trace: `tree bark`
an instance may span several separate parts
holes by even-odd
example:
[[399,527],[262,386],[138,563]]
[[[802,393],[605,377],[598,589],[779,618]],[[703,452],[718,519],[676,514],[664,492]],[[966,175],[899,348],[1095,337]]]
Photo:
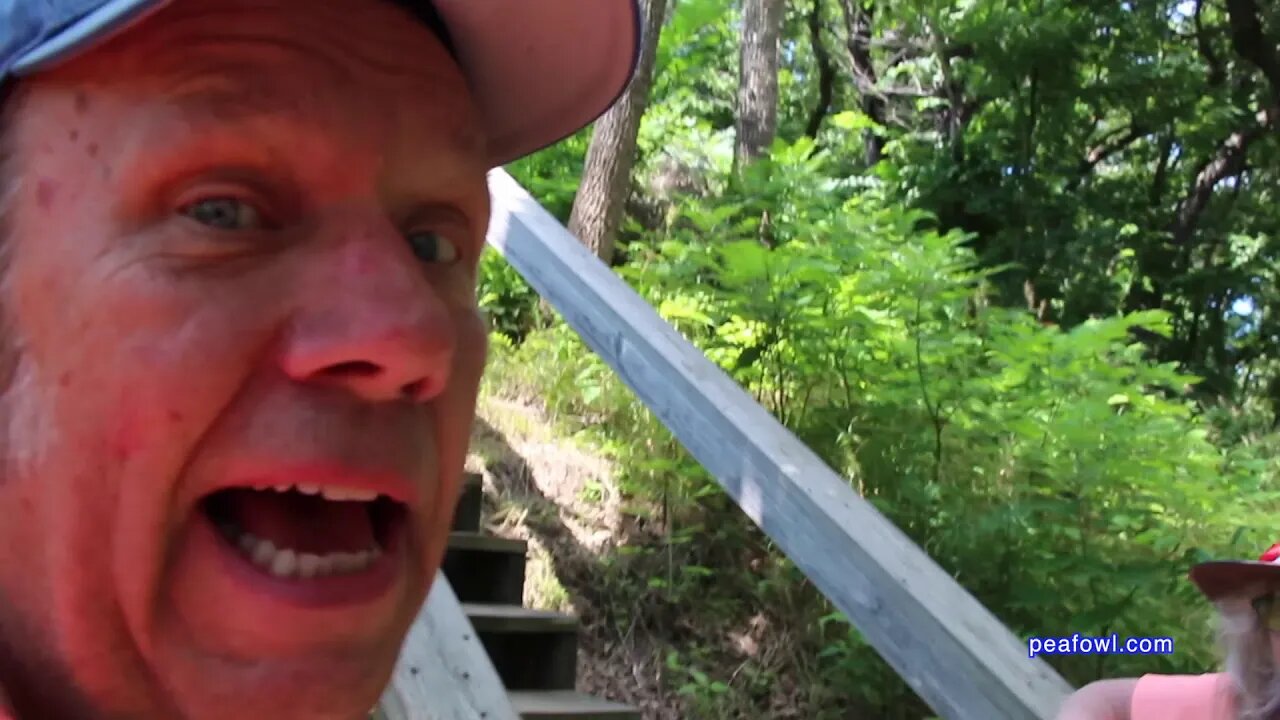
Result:
[[1251,144],[1274,130],[1280,117],[1280,107],[1272,107],[1255,114],[1255,123],[1235,131],[1225,138],[1212,155],[1199,165],[1168,226],[1170,243],[1157,245],[1140,253],[1138,259],[1140,275],[1150,280],[1150,288],[1136,282],[1129,292],[1124,307],[1129,312],[1163,307],[1165,298],[1164,279],[1186,271],[1177,260],[1190,256],[1190,246],[1193,241],[1202,216],[1220,183],[1229,178],[1238,178],[1247,166],[1247,154]]
[[822,38],[823,19],[822,14],[823,0],[813,0],[808,22],[811,43],[818,74],[818,100],[807,121],[805,134],[816,141],[823,120],[830,109],[833,97],[835,71],[827,48]]
[[1220,87],[1224,84],[1226,77],[1223,65],[1213,48],[1212,43],[1202,22],[1202,12],[1206,0],[1197,0],[1193,17],[1198,51],[1207,66],[1208,78],[1208,84],[1215,88]]
[[1268,82],[1271,90],[1271,104],[1280,105],[1280,53],[1277,49],[1277,40],[1267,36],[1263,28],[1258,5],[1254,0],[1226,0],[1232,43],[1236,53],[1259,69]]
[[1149,194],[1149,205],[1155,208],[1162,207],[1168,184],[1172,152],[1174,148],[1176,134],[1172,126],[1161,139],[1159,145],[1159,157]]
[[637,135],[641,119],[647,105],[658,41],[668,0],[643,0],[644,23],[641,53],[635,75],[627,89],[614,106],[596,121],[585,162],[582,178],[571,212],[568,229],[605,263],[611,263],[630,185],[630,178],[635,159]]
[[[879,125],[884,125],[886,100],[882,92],[877,90],[878,76],[872,60],[871,51],[875,5],[874,0],[840,0],[847,32],[847,47],[853,70],[854,84],[860,95],[860,108],[864,115]],[[874,166],[882,157],[884,139],[874,128],[864,131],[864,156],[867,166]]]
[[1218,184],[1225,179],[1238,176],[1244,169],[1250,145],[1272,129],[1276,120],[1280,115],[1280,106],[1259,112],[1256,116],[1257,124],[1234,132],[1223,141],[1214,156],[1201,165],[1177,211],[1171,232],[1174,245],[1181,247],[1191,241],[1201,214],[1208,204]]
[[1085,158],[1080,164],[1077,172],[1082,178],[1093,172],[1097,165],[1127,148],[1137,141],[1149,135],[1149,130],[1139,123],[1133,123],[1126,129],[1114,131],[1100,141],[1100,143],[1090,148]]
[[784,0],[743,0],[743,11],[740,50],[740,67],[734,166],[738,169],[767,152],[776,135],[778,94],[779,41],[785,7]]

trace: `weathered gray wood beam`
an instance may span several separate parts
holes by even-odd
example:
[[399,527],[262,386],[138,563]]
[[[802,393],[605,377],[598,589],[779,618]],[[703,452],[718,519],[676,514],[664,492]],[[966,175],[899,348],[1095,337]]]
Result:
[[450,585],[442,573],[438,573],[429,595],[404,644],[391,682],[370,720],[518,720],[504,686]]
[[1026,645],[838,475],[657,314],[654,309],[589,252],[504,171],[489,174],[494,207],[488,240],[565,319],[716,478],[744,511],[851,621],[903,679],[942,717],[957,720],[1051,719],[1071,687],[1042,660],[1028,658]]

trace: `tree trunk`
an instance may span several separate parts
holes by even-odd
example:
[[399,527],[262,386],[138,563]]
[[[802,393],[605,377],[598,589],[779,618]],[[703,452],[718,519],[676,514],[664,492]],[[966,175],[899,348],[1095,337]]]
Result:
[[1232,43],[1236,53],[1259,69],[1268,82],[1271,90],[1271,104],[1280,105],[1280,50],[1277,50],[1278,42],[1264,31],[1262,21],[1260,17],[1261,11],[1255,0],[1226,0]]
[[635,159],[637,134],[641,118],[647,105],[657,45],[666,8],[666,0],[643,0],[644,26],[641,54],[633,81],[618,102],[595,123],[578,192],[571,211],[568,229],[605,263],[611,263],[630,185],[630,178]]
[[[875,6],[874,0],[841,0],[840,4],[844,16],[847,34],[846,44],[852,65],[855,85],[860,95],[860,109],[870,119],[879,125],[885,125],[885,98],[877,88],[878,75],[873,63],[871,52]],[[868,167],[876,165],[882,158],[884,139],[875,129],[869,129],[864,132],[865,161]]]
[[740,50],[740,67],[734,166],[740,168],[767,151],[775,138],[777,124],[779,43],[785,6],[784,0],[743,0],[743,11]]
[[1178,204],[1168,229],[1171,241],[1154,245],[1138,253],[1139,276],[1149,279],[1149,284],[1135,283],[1130,289],[1125,301],[1125,310],[1130,312],[1163,307],[1165,300],[1165,287],[1168,279],[1186,272],[1185,263],[1178,260],[1191,256],[1191,247],[1202,216],[1222,181],[1233,178],[1239,183],[1239,176],[1247,168],[1247,154],[1252,144],[1280,125],[1280,106],[1256,112],[1255,123],[1235,131],[1222,141],[1214,153],[1200,164],[1184,196]]
[[835,70],[828,51],[822,37],[823,22],[822,11],[824,0],[814,0],[808,18],[808,25],[811,45],[818,73],[818,100],[809,117],[806,127],[805,134],[816,141],[822,122],[831,108],[834,90]]

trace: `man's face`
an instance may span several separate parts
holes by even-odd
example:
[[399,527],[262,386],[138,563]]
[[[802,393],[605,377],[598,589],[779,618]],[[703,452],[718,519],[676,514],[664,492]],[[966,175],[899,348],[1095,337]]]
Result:
[[475,272],[489,213],[483,143],[461,74],[432,35],[389,4],[355,0],[180,0],[91,53],[19,85],[10,136],[19,183],[9,217],[0,442],[0,643],[0,682],[31,717],[352,718],[375,703],[442,556],[462,468],[484,356],[484,325],[475,305]]

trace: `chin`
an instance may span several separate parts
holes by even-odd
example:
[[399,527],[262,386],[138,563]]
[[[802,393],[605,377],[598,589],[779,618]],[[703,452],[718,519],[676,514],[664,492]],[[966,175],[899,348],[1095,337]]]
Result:
[[155,629],[155,651],[147,664],[157,671],[159,681],[184,720],[315,720],[350,720],[366,718],[390,680],[403,643],[430,589],[417,532],[405,532],[405,545],[388,544],[380,563],[348,576],[303,580],[270,577],[242,556],[208,524],[183,540],[190,562],[175,562],[163,594],[162,615]]
[[391,679],[399,647],[389,643],[387,647],[371,648],[359,654],[326,655],[291,661],[275,660],[256,663],[240,661],[208,660],[166,668],[176,672],[161,681],[168,685],[182,720],[249,720],[260,718],[275,720],[351,720],[367,717]]

